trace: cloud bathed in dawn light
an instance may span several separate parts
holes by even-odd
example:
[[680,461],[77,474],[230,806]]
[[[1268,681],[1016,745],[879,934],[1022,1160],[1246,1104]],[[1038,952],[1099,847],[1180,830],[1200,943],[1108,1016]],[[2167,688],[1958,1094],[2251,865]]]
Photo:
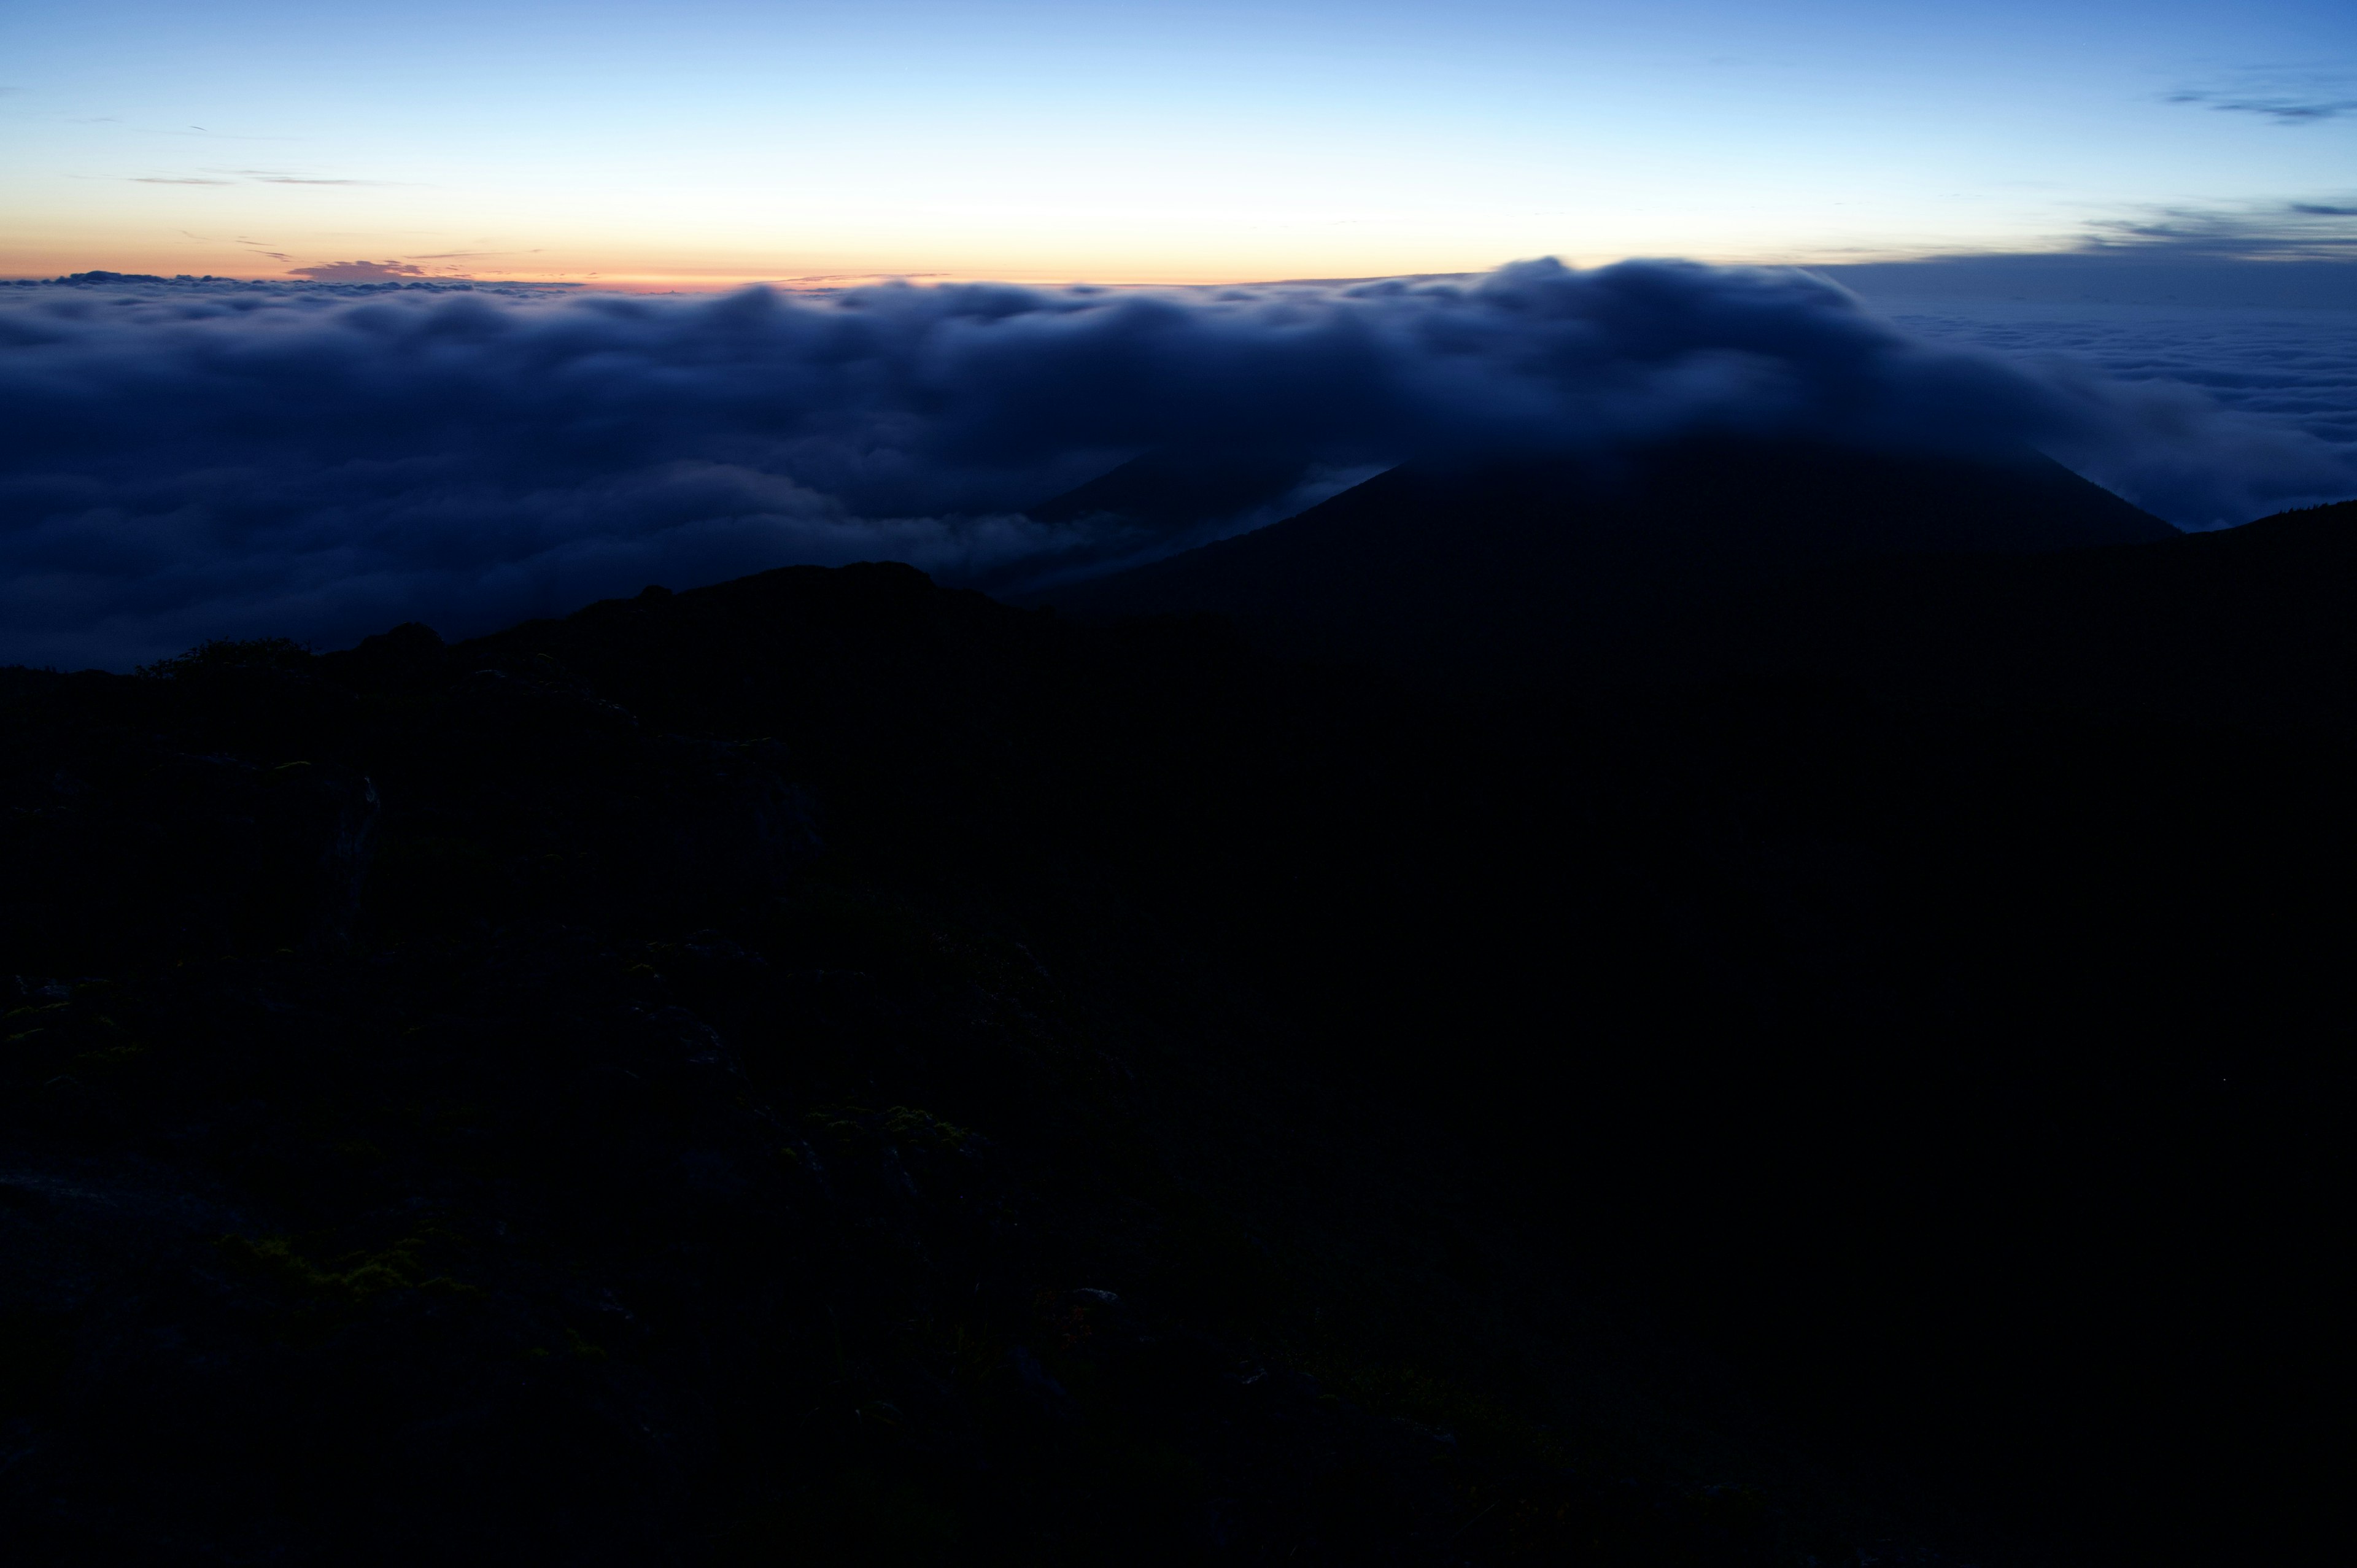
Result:
[[1069,543],[1019,511],[1138,451],[1170,444],[1274,443],[1332,466],[1610,448],[1689,429],[1719,428],[1900,446],[2037,443],[2173,520],[2204,525],[2357,488],[2347,449],[2298,429],[2242,418],[2187,387],[2112,381],[2076,360],[2036,366],[1912,337],[1805,274],[1639,263],[1583,273],[1539,261],[1463,280],[1149,293],[996,285],[875,286],[813,299],[759,290],[690,298],[554,297],[412,285],[45,285],[0,290],[0,660],[125,665],[217,635],[286,632],[333,645],[410,618],[460,634],[662,581],[680,587],[785,564],[903,558],[952,578]]
[[353,260],[333,262],[289,268],[290,275],[307,277],[318,282],[339,283],[375,282],[423,278],[428,275],[423,268],[396,260],[376,261]]

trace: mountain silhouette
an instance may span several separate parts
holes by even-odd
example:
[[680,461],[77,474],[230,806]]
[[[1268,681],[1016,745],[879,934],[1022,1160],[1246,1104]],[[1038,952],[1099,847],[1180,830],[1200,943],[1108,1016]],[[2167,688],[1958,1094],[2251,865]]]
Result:
[[1309,465],[1299,455],[1272,448],[1156,449],[1128,460],[1103,475],[1028,509],[1028,515],[1041,522],[1062,524],[1110,516],[1158,532],[1177,532],[1205,521],[1229,518],[1277,499],[1299,481]]
[[1308,459],[1296,451],[1230,445],[1157,448],[1136,456],[1088,481],[1028,507],[1023,515],[1050,530],[1036,554],[963,575],[959,585],[1004,594],[1031,592],[1153,560],[1278,517],[1307,504],[1295,498],[1311,471]]
[[1056,587],[1033,596],[1082,614],[1209,613],[1231,618],[1266,643],[1293,651],[1349,656],[1428,674],[1548,674],[1684,615],[1830,566],[1889,555],[2057,550],[2174,538],[2178,531],[2042,456],[2028,452],[1995,460],[1710,436],[1656,446],[1613,465],[1566,459],[1465,469],[1411,464],[1395,468],[1281,523],[1100,579]]
[[2012,706],[2148,714],[2189,722],[2307,730],[2357,722],[2357,654],[2346,606],[2357,569],[2357,500],[2287,511],[2235,528],[2132,545],[2026,555],[1882,559],[1829,571],[1689,624],[1676,657],[1690,675],[1770,669],[1864,684],[1890,701],[1965,700]]

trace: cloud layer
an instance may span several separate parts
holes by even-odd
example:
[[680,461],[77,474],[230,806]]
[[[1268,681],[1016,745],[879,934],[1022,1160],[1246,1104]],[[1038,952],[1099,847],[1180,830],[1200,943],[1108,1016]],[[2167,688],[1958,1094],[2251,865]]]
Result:
[[2067,358],[2124,381],[2160,383],[2194,389],[2225,409],[2248,416],[2247,432],[2298,430],[2332,447],[2357,454],[2357,311],[2061,305],[2032,306],[1953,303],[1896,312],[1897,324],[1933,340],[1969,343],[2025,361]]
[[551,297],[528,292],[113,282],[0,288],[0,660],[122,666],[216,635],[296,634],[330,646],[408,618],[461,634],[661,581],[678,586],[794,562],[903,558],[953,578],[1055,557],[1073,538],[1020,510],[1141,450],[1170,445],[1280,446],[1336,468],[1410,459],[1598,450],[1701,427],[1939,448],[2035,443],[2177,521],[2235,521],[2288,500],[2357,492],[2357,464],[2329,439],[2234,413],[2185,386],[2112,381],[2076,360],[2037,364],[1912,336],[1806,275],[1640,262],[1584,273],[1538,261],[1474,279],[1168,293],[888,285],[807,298],[754,290],[717,298]]

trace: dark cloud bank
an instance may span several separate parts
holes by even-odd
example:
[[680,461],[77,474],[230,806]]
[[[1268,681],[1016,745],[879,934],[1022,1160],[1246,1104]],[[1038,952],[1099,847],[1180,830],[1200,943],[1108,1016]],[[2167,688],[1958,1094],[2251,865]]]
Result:
[[424,286],[337,287],[99,279],[0,290],[0,660],[124,666],[215,635],[291,633],[330,646],[410,618],[460,634],[662,581],[677,587],[785,564],[903,558],[953,580],[1066,558],[1087,524],[1035,521],[1024,510],[1142,451],[1170,446],[1282,448],[1335,485],[1385,463],[1614,448],[1703,428],[1930,449],[2035,444],[2172,521],[2202,527],[2357,490],[2351,447],[2169,381],[2120,381],[2075,358],[2018,359],[1955,338],[1935,344],[1878,317],[1840,288],[1803,274],[1638,262],[1585,273],[1538,261],[1476,278],[1161,293],[889,285],[813,298],[754,290],[719,298],[651,299]]

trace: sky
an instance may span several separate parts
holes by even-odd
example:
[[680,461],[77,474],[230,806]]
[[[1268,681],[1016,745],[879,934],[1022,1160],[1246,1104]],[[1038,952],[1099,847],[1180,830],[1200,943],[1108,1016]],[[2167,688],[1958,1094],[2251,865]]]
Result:
[[2357,8],[2341,0],[1996,0],[1974,5],[1657,0],[1641,6],[1513,0],[1279,0],[1279,4],[754,3],[411,5],[393,10],[245,0],[199,6],[145,0],[88,0],[0,10],[0,277],[93,270],[255,277],[478,276],[653,290],[902,275],[1039,282],[1186,283],[1472,272],[1537,255],[1588,266],[1631,255],[1828,263],[1964,253],[2169,246],[2278,255],[2343,254],[2357,231]]

